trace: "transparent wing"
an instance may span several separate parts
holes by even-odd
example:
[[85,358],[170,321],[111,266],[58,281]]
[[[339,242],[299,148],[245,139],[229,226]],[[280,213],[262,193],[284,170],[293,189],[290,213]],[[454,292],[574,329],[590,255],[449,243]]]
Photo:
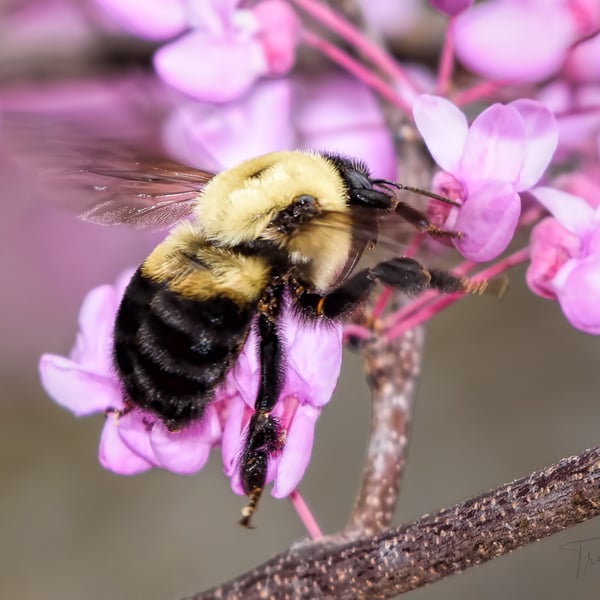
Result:
[[93,123],[93,115],[69,115],[61,111],[53,113],[32,113],[3,112],[0,122],[0,137],[7,149],[7,155],[34,176],[42,193],[56,203],[76,213],[84,220],[104,225],[127,224],[142,228],[160,228],[169,227],[189,214],[197,200],[200,190],[214,176],[214,172],[195,169],[164,158],[161,145],[153,128],[140,129],[122,124],[121,135],[114,131],[101,132],[101,125]]

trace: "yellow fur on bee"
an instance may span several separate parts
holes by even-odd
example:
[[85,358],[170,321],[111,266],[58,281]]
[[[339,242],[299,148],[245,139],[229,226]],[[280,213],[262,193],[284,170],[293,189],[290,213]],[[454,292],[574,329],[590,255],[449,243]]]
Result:
[[245,256],[224,248],[218,248],[208,243],[194,224],[185,222],[175,228],[165,241],[158,245],[142,265],[142,274],[159,283],[165,283],[170,290],[190,299],[207,300],[219,295],[224,295],[243,305],[256,302],[270,279],[270,266],[260,257]]
[[205,236],[218,244],[233,245],[254,240],[261,235],[273,217],[291,204],[295,198],[301,195],[309,195],[315,197],[323,211],[348,212],[342,178],[333,165],[320,155],[306,152],[285,151],[272,153],[246,161],[215,176],[205,187],[195,209],[195,216]]

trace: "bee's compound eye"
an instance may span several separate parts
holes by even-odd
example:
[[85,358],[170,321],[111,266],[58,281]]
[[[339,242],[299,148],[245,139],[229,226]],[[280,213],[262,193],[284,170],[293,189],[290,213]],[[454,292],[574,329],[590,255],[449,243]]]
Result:
[[316,198],[310,195],[304,194],[294,198],[293,204],[300,207],[305,207],[316,203]]

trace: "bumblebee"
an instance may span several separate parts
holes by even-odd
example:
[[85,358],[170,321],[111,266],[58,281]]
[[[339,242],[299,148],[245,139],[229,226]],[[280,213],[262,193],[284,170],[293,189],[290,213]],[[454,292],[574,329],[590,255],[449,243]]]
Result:
[[[29,118],[8,120],[14,124],[10,137],[24,160],[37,162],[38,169],[48,169],[42,187],[63,204],[89,205],[80,215],[84,220],[105,225],[128,224],[138,227],[173,227],[164,241],[157,246],[136,271],[125,292],[114,324],[114,366],[122,384],[126,408],[139,407],[154,414],[173,432],[198,421],[238,357],[251,330],[256,332],[260,365],[260,384],[239,460],[240,479],[249,502],[242,512],[241,525],[248,526],[265,485],[269,461],[285,444],[280,426],[271,415],[285,380],[285,350],[280,329],[284,306],[288,306],[296,318],[317,327],[348,318],[379,283],[411,295],[424,291],[481,293],[488,284],[455,277],[444,271],[428,269],[412,258],[397,256],[366,269],[356,268],[364,249],[377,243],[377,223],[393,212],[421,233],[442,237],[458,237],[461,233],[437,228],[424,214],[399,198],[396,189],[403,189],[453,204],[450,200],[425,191],[374,178],[362,162],[328,152],[281,151],[254,158],[215,175],[154,156],[140,157],[137,151],[103,138],[87,138],[83,130],[73,143],[62,141],[63,132],[73,130],[57,119],[37,121]],[[44,145],[37,141],[39,131],[47,132]]]
[[[290,151],[266,154],[214,175],[166,163],[159,169],[163,177],[140,175],[130,191],[135,202],[127,204],[118,193],[94,205],[83,217],[94,222],[169,223],[191,210],[191,219],[180,222],[137,269],[123,297],[114,327],[114,362],[129,406],[138,406],[155,414],[173,432],[198,420],[238,356],[252,327],[256,330],[261,368],[259,390],[239,461],[241,481],[249,502],[240,522],[247,527],[265,485],[269,458],[281,450],[283,437],[278,422],[270,415],[278,400],[285,373],[285,353],[279,324],[285,298],[299,319],[323,324],[348,317],[368,296],[377,282],[411,295],[431,288],[445,293],[482,291],[484,285],[455,277],[443,271],[428,270],[412,258],[396,257],[366,269],[355,270],[356,263],[366,245],[375,241],[378,219],[394,211],[420,231],[437,236],[457,237],[459,233],[438,229],[419,211],[398,199],[392,189],[400,185],[372,178],[365,164],[336,154]],[[138,189],[149,184],[173,186],[175,181],[186,181],[191,189],[170,194],[146,194]],[[115,172],[83,169],[86,174],[113,177]],[[95,186],[100,195],[111,187]]]

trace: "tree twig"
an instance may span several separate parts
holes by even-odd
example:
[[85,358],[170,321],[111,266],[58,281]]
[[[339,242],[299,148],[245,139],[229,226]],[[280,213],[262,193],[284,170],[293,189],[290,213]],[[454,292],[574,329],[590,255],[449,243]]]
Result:
[[424,335],[422,327],[407,331],[399,339],[389,342],[381,336],[365,342],[362,348],[368,382],[373,394],[371,432],[363,478],[352,516],[344,532],[348,536],[367,536],[379,533],[389,527],[394,510],[406,461],[406,453],[414,403],[416,382],[419,376]]
[[488,561],[600,514],[600,445],[523,478],[432,515],[427,515],[412,524],[390,530],[374,537],[348,541],[340,536],[298,545],[229,582],[205,592],[191,596],[187,600],[281,598],[308,599],[325,598],[348,599],[381,599],[395,596]]

